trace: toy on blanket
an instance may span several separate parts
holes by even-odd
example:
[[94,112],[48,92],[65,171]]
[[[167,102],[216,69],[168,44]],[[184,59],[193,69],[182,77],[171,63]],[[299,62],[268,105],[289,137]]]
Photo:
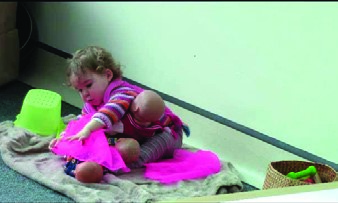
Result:
[[26,129],[41,136],[52,136],[50,135],[58,136],[62,130],[64,130],[65,126],[62,120],[61,115],[61,96],[57,93],[49,90],[41,89],[33,89],[29,90],[24,99],[20,114],[18,114],[16,119],[13,124],[17,127],[25,128]]
[[66,164],[64,166],[64,170],[66,174],[71,176],[74,177],[75,177],[75,172],[76,166],[79,162],[79,161],[75,159],[70,157],[66,157]]

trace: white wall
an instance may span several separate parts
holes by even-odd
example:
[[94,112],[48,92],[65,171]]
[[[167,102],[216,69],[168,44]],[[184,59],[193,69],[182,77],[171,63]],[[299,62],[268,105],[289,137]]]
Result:
[[[103,46],[112,52],[116,59],[125,66],[124,72],[126,77],[229,119],[334,162],[338,163],[336,148],[338,128],[337,122],[338,84],[336,79],[338,75],[338,23],[338,3],[334,2],[208,2],[191,3],[183,2],[60,2],[53,3],[36,2],[29,5],[39,30],[40,41],[70,53],[79,48],[93,44]],[[221,135],[210,133],[214,140]]]

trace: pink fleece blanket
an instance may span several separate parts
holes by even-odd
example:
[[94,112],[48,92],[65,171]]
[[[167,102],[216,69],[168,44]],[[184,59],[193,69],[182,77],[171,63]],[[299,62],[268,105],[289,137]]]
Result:
[[75,134],[80,131],[85,124],[90,121],[92,115],[88,114],[84,116],[77,120],[73,120],[69,122],[61,139],[58,143],[52,150],[55,154],[62,156],[66,155],[71,156],[81,161],[93,161],[107,168],[112,171],[116,171],[121,170],[125,172],[129,172],[130,170],[125,164],[121,156],[117,150],[114,146],[109,146],[108,142],[103,130],[98,130],[94,132],[83,142],[76,140],[71,141],[65,140],[65,138]]
[[151,179],[156,180],[163,184],[170,184],[175,183],[182,180],[187,180],[204,178],[212,174],[220,172],[221,168],[221,163],[217,155],[210,151],[200,150],[193,152],[183,149],[178,149],[174,151],[174,156],[172,159],[162,160],[158,162],[146,164],[145,177]]

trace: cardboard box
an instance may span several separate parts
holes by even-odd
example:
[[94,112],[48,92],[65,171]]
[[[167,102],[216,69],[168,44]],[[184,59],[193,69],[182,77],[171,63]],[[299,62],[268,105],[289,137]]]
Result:
[[6,33],[16,28],[16,20],[17,6],[17,2],[0,2],[0,34]]
[[19,69],[19,45],[18,30],[14,29],[10,31],[9,32],[0,34],[0,85],[4,84],[13,80],[17,78],[18,77]]

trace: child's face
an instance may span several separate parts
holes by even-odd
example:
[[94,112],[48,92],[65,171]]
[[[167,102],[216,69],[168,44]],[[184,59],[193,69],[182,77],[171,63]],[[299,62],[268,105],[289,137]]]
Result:
[[73,87],[79,92],[83,101],[88,103],[94,106],[97,106],[102,104],[105,91],[109,84],[113,76],[113,74],[111,70],[107,69],[103,74],[99,74],[92,71],[87,71],[84,73],[76,74],[72,74],[70,77],[70,82]]

